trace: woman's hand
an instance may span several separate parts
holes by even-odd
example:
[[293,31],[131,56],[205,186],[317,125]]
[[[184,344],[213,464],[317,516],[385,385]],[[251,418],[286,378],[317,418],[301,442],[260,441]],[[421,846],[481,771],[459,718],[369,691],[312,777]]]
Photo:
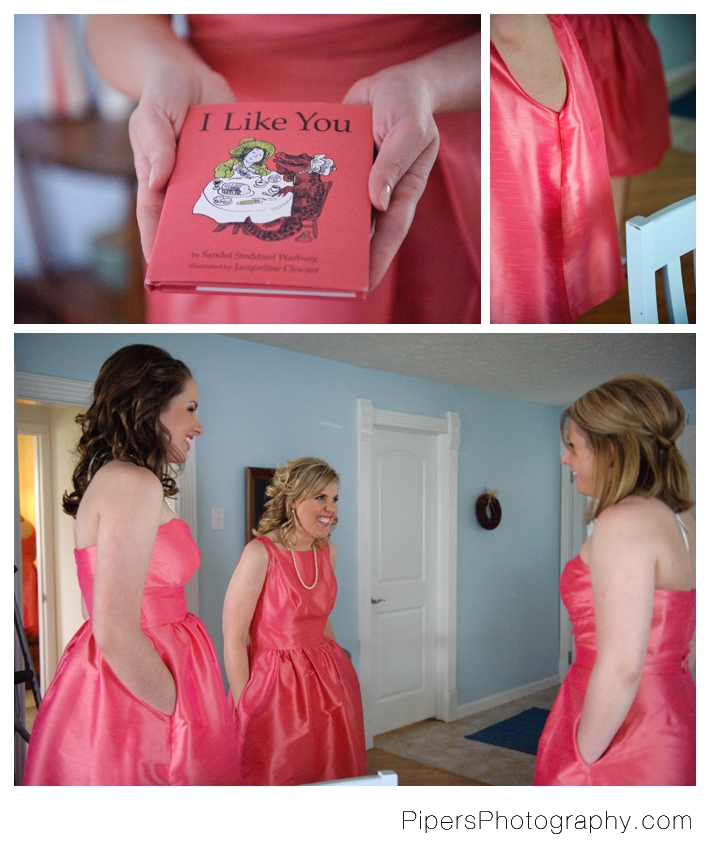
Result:
[[369,178],[369,194],[375,213],[370,262],[370,290],[381,281],[408,231],[438,152],[439,134],[433,115],[438,112],[472,109],[480,106],[480,36],[474,35],[412,61],[385,69],[354,84],[344,98],[344,103],[370,105],[373,110],[373,132],[378,153]]
[[189,106],[198,104],[234,102],[235,96],[222,76],[211,70],[188,43],[177,37],[172,28],[170,15],[99,14],[87,16],[85,34],[88,51],[97,70],[108,83],[139,103],[128,124],[138,181],[137,217],[145,259],[150,258],[167,182],[174,166],[176,143]]
[[138,181],[137,198],[137,218],[145,260],[149,261],[163,204],[166,187],[174,166],[177,140],[190,105],[206,103],[227,103],[236,100],[232,90],[221,76],[211,72],[196,74],[192,68],[180,65],[161,68],[150,77],[146,84],[137,107],[129,120],[129,131]]

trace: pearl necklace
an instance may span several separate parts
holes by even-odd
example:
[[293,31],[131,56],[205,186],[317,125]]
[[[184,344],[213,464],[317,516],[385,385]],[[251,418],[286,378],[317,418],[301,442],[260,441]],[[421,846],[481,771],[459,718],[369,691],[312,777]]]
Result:
[[164,501],[167,506],[173,514],[177,516],[177,512],[175,510],[171,505],[168,500],[167,496],[164,496]]
[[315,578],[313,584],[309,586],[303,580],[299,571],[296,560],[294,550],[289,547],[293,565],[297,576],[302,586],[307,590],[312,590],[318,582],[318,564],[317,551],[314,543],[311,548],[314,556],[315,570]]

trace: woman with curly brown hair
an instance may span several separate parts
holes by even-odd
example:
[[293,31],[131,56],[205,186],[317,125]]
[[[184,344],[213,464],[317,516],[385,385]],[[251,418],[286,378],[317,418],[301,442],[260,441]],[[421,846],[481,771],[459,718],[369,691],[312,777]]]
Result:
[[535,778],[538,785],[695,785],[695,688],[692,676],[695,621],[695,528],[687,467],[675,444],[685,425],[685,411],[676,396],[660,382],[641,376],[625,376],[608,382],[584,394],[562,415],[562,435],[566,448],[562,458],[576,479],[578,492],[591,498],[588,520],[595,520],[594,530],[575,559],[566,565],[559,588],[572,620],[575,642],[575,659],[563,683],[540,740]]
[[64,495],[64,510],[74,518],[78,577],[87,619],[66,648],[34,723],[23,784],[39,785],[199,785],[235,783],[236,743],[219,667],[211,640],[201,622],[186,610],[184,587],[199,566],[199,552],[186,524],[177,517],[167,498],[178,494],[172,466],[185,463],[192,440],[203,432],[197,416],[198,390],[188,368],[160,348],[140,344],[122,348],[105,362],[95,383],[93,403],[78,419],[82,429],[72,493]]
[[269,499],[254,539],[244,549],[227,591],[224,609],[225,663],[234,704],[241,760],[241,783],[252,785],[297,785],[366,774],[364,729],[358,678],[346,652],[337,644],[328,618],[337,596],[335,573],[336,549],[328,539],[337,522],[338,476],[323,460],[303,457],[278,469],[266,492]]

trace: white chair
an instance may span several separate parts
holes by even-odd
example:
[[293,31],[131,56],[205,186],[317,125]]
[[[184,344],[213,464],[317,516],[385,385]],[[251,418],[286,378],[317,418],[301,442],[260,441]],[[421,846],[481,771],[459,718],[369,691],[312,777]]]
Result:
[[667,309],[671,323],[688,323],[687,313],[681,273],[680,257],[693,250],[695,272],[696,248],[696,197],[692,196],[669,206],[647,217],[636,216],[626,222],[626,243],[628,282],[631,323],[658,323],[655,276],[656,271],[661,268]]
[[377,775],[356,777],[324,782],[320,782],[305,786],[398,786],[398,777],[396,773],[390,770],[380,770]]

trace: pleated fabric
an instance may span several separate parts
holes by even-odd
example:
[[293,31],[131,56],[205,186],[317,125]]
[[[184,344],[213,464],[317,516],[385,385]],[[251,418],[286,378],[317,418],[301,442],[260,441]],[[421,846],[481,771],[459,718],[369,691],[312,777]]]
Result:
[[543,106],[528,96],[512,76],[495,47],[491,43],[491,323],[568,323],[615,294],[624,283],[602,124],[594,90],[580,49],[564,15],[548,15],[567,79],[568,97],[560,114]]
[[687,666],[689,643],[695,630],[695,591],[656,590],[646,659],[639,687],[629,712],[603,756],[591,765],[585,762],[577,748],[576,735],[588,682],[596,655],[596,640],[593,597],[589,568],[578,556],[565,567],[560,584],[562,598],[572,620],[575,645],[575,659],[561,687],[540,739],[534,785],[695,785],[695,686]]
[[[259,537],[268,551],[269,561],[265,583],[250,626],[248,647],[250,676],[235,712],[241,758],[241,785],[296,785],[365,775],[366,765],[363,714],[358,678],[347,654],[335,641],[324,637],[323,632],[337,595],[337,582],[330,562],[328,546],[318,551],[319,576],[315,587],[309,590],[302,586],[295,572],[289,551],[281,551],[268,537]],[[309,585],[313,582],[315,570],[313,552],[294,552],[302,578]]]
[[[435,117],[440,133],[440,151],[409,232],[383,282],[362,302],[325,299],[151,293],[147,297],[147,316],[150,323],[469,323],[480,322],[480,111],[446,113]],[[188,16],[191,44],[210,67],[225,76],[239,100],[341,102],[353,83],[392,65],[405,62],[469,36],[481,29],[478,16],[452,15],[194,15]]]
[[[236,783],[239,764],[234,727],[214,647],[201,620],[186,611],[184,585],[196,571],[201,557],[187,525],[177,518],[159,527],[150,562],[141,612],[141,626],[174,677],[178,698],[173,716],[163,714],[130,692],[104,659],[94,639],[89,618],[71,640],[63,654],[55,676],[41,703],[31,734],[23,783],[29,785],[228,785]],[[75,550],[81,594],[91,612],[96,547]]]
[[657,167],[671,145],[668,97],[660,50],[651,31],[641,15],[566,15],[587,63],[596,94],[604,127],[606,147],[611,176],[629,176],[642,173]]

